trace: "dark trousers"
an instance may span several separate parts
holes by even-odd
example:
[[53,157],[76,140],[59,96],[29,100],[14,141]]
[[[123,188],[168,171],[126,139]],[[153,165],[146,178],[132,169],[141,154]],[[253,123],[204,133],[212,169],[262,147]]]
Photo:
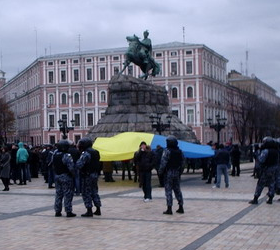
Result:
[[20,184],[26,184],[26,163],[20,163],[18,164],[19,168],[19,176]]
[[277,167],[273,167],[270,167],[263,169],[257,184],[255,192],[255,196],[258,197],[260,196],[264,187],[267,186],[268,188],[268,192],[267,194],[268,196],[273,198],[275,193],[275,176],[277,169]]
[[232,170],[231,175],[234,176],[236,175],[237,176],[241,175],[240,174],[240,164],[238,163],[232,163]]
[[152,199],[152,195],[151,194],[152,190],[151,185],[151,172],[140,172],[141,179],[142,185],[142,189],[144,193],[144,199]]
[[9,178],[5,178],[1,177],[2,182],[5,188],[5,189],[9,189],[10,178],[9,180]]
[[129,181],[130,180],[132,180],[130,168],[130,164],[127,162],[123,162],[122,165],[122,180],[126,179],[125,178],[125,170],[127,170],[128,174]]

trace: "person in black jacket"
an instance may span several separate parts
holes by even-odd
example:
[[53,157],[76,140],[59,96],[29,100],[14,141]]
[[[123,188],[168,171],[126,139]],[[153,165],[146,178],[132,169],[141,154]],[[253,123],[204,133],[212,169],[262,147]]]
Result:
[[239,147],[236,143],[233,147],[233,148],[230,153],[232,166],[232,170],[231,175],[234,176],[239,176],[240,174],[240,157],[241,153],[239,149]]
[[219,149],[215,152],[215,156],[214,156],[216,164],[217,164],[217,181],[215,186],[212,187],[215,188],[220,188],[221,180],[221,176],[223,173],[225,180],[225,187],[228,188],[229,186],[228,168],[230,167],[230,155],[228,151],[228,150],[225,149],[223,144],[219,144]]
[[172,195],[172,191],[174,191],[177,200],[179,205],[179,209],[175,212],[183,214],[184,213],[183,204],[183,198],[180,186],[180,177],[183,172],[184,168],[184,163],[185,161],[183,153],[179,148],[177,139],[173,136],[168,136],[166,140],[167,147],[168,148],[164,149],[159,170],[159,174],[164,175],[165,192],[167,203],[167,210],[162,214],[173,215],[172,209],[173,199]]
[[[98,193],[98,179],[100,171],[100,156],[99,151],[92,148],[92,141],[89,137],[84,137],[78,141],[77,145],[79,150],[80,150],[81,154],[80,158],[76,161],[76,168],[80,170],[81,177],[82,183],[82,196],[87,212],[81,215],[83,217],[91,217],[95,215],[101,216],[101,202],[100,197]],[[92,201],[96,209],[95,213],[92,210]]]
[[73,191],[73,177],[75,173],[74,168],[74,163],[72,157],[68,152],[69,144],[67,140],[60,140],[57,145],[57,150],[55,150],[51,160],[55,175],[55,183],[56,193],[54,209],[55,209],[55,216],[58,217],[62,216],[61,212],[62,210],[62,201],[64,198],[64,204],[66,214],[67,212],[67,217],[74,217],[77,215],[72,212],[72,201],[74,192]]
[[259,167],[260,168],[259,173],[259,177],[255,191],[254,197],[253,200],[249,201],[250,204],[258,204],[258,199],[261,194],[264,187],[268,185],[268,194],[267,192],[268,197],[267,204],[272,204],[275,193],[275,176],[279,163],[279,157],[278,146],[276,142],[274,141],[272,137],[265,137],[263,140],[263,144],[261,147],[261,152],[258,158],[260,164]]
[[151,177],[151,172],[154,167],[155,163],[155,158],[154,154],[151,150],[150,146],[148,146],[143,140],[140,145],[140,150],[135,154],[135,158],[134,161],[139,168],[139,173],[142,185],[142,189],[144,193],[144,202],[148,202],[152,200],[152,196]]

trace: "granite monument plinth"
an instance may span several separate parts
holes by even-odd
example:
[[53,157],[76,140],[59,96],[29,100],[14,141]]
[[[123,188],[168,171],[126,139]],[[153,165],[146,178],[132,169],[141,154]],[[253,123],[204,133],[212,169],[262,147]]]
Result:
[[[149,117],[153,114],[160,113],[162,118],[162,123],[167,123],[167,116],[170,115],[170,110],[167,92],[165,88],[160,86],[155,85],[148,81],[125,75],[114,75],[108,85],[108,106],[105,113],[105,116],[101,118],[95,126],[89,131],[88,136],[94,139],[97,137],[109,137],[124,132],[138,132],[157,133],[152,127],[151,121]],[[177,116],[173,115],[171,121],[170,127],[160,134],[167,136],[172,134],[178,139],[191,142],[197,142],[197,139],[194,133],[190,127],[182,123]]]

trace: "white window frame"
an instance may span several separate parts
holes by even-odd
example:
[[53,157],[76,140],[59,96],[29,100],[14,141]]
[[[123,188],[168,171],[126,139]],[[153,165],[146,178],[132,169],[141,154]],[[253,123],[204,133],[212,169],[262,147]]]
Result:
[[[105,90],[101,90],[99,93],[99,99],[101,103],[106,103],[107,101],[107,91]],[[104,97],[105,100],[102,99],[102,95],[103,91],[105,94],[105,99]]]
[[[81,103],[81,94],[78,92],[74,92],[73,95],[73,104],[79,104]],[[77,103],[75,101],[75,95],[78,94],[79,98],[79,102]]]
[[[68,104],[67,97],[67,93],[64,92],[60,94],[60,104],[65,105],[67,105]],[[64,95],[66,95],[66,103],[65,104],[62,102],[63,98],[62,100],[62,95],[66,94]]]

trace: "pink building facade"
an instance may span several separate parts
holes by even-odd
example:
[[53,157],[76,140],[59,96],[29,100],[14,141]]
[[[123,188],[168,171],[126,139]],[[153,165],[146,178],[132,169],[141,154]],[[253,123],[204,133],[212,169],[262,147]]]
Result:
[[[0,86],[1,90],[0,95],[6,99],[15,114],[16,120],[14,130],[7,134],[9,142],[22,141],[34,145],[49,143],[54,143],[61,139],[58,123],[58,119],[66,119],[70,127],[70,120],[74,119],[76,123],[74,130],[69,132],[68,138],[76,143],[82,137],[86,135],[90,128],[95,125],[105,112],[107,105],[107,91],[108,83],[112,76],[119,73],[125,60],[124,54],[127,48],[110,49],[52,55],[39,58],[12,79]],[[217,133],[208,126],[207,119],[211,118],[215,122],[216,113],[230,121],[225,104],[223,102],[223,96],[229,87],[226,81],[227,65],[227,59],[204,45],[174,42],[165,44],[153,46],[153,56],[160,65],[161,71],[157,77],[148,79],[152,84],[164,86],[168,90],[171,112],[179,117],[182,122],[191,126],[200,142],[204,144],[211,140],[216,141]],[[221,133],[221,142],[226,142],[231,139],[236,140],[230,122]],[[132,64],[126,69],[125,73],[138,77],[141,73],[138,67]]]

